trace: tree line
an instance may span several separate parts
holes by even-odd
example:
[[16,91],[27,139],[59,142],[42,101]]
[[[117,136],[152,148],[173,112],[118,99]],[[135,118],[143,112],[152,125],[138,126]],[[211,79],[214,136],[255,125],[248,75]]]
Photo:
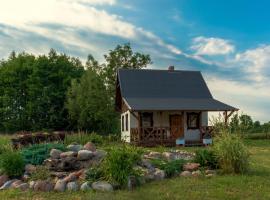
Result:
[[[115,91],[116,71],[121,68],[139,69],[144,68],[151,63],[151,59],[149,55],[133,51],[129,43],[122,45],[117,45],[115,49],[109,51],[104,57],[104,62],[100,63],[90,54],[85,63],[81,63],[80,59],[57,53],[53,48],[47,55],[35,56],[25,52],[17,54],[13,51],[6,60],[0,61],[0,132],[34,131],[47,130],[78,130],[93,131],[104,134],[115,133],[119,133],[119,114],[115,112]],[[262,124],[258,121],[253,121],[251,117],[245,114],[239,115],[235,114],[230,121],[230,127],[233,133],[241,131],[249,133],[262,132],[270,131],[270,122]]]
[[104,62],[100,63],[90,54],[84,64],[77,58],[58,53],[52,49],[47,55],[35,56],[25,52],[17,54],[13,51],[10,55],[9,58],[0,62],[0,132],[6,132],[50,130],[76,130],[95,131],[102,134],[117,133],[119,130],[119,114],[115,112],[114,105],[116,71],[120,68],[140,69],[145,67],[152,62],[149,55],[133,51],[130,44],[117,45],[115,49],[109,51],[104,57]]
[[232,133],[238,132],[239,133],[269,133],[270,131],[270,121],[262,124],[261,125],[260,121],[253,121],[253,120],[250,115],[244,114],[239,114],[241,115],[236,114],[234,115],[233,115],[229,124],[229,128],[230,127]]

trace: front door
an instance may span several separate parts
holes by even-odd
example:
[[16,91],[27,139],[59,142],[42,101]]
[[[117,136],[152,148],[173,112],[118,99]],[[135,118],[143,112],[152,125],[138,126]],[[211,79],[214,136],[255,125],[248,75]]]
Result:
[[183,115],[170,115],[170,129],[171,137],[175,139],[180,138],[184,136],[184,128],[183,119]]

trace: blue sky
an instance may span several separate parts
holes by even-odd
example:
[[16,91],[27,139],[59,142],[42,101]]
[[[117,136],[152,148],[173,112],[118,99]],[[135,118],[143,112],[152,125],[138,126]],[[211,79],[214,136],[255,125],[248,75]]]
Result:
[[129,42],[138,51],[150,54],[153,60],[152,68],[166,69],[168,65],[173,65],[178,69],[201,70],[215,98],[240,108],[242,112],[249,114],[256,120],[269,121],[270,101],[270,22],[269,1],[227,0],[220,1],[212,0],[138,0],[134,1],[128,0],[86,0],[0,0],[0,58],[6,58],[12,50],[19,51],[25,51],[35,54],[45,54],[51,48],[85,60],[89,52],[102,62],[103,55],[118,44]]

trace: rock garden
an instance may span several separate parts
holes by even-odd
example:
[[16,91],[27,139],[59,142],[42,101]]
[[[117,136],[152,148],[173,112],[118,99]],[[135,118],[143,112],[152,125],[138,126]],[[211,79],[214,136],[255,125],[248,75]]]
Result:
[[103,191],[111,191],[119,189],[125,189],[132,190],[153,181],[160,181],[167,178],[179,177],[186,178],[211,178],[217,175],[219,165],[218,160],[212,149],[206,148],[201,148],[194,153],[181,149],[174,149],[162,148],[162,150],[141,148],[128,145],[120,142],[102,145],[102,139],[95,135],[90,137],[73,136],[62,143],[43,143],[19,148],[15,150],[10,147],[1,147],[1,163],[0,190],[12,189],[18,189],[23,191],[32,190],[38,192],[45,192],[54,191],[59,192],[85,190]]

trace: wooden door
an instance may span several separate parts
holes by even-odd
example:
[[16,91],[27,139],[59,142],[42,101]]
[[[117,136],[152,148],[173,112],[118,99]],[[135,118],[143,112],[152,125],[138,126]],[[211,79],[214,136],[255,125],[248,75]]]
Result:
[[170,129],[171,137],[175,139],[180,138],[184,136],[184,131],[183,116],[181,115],[170,115]]

